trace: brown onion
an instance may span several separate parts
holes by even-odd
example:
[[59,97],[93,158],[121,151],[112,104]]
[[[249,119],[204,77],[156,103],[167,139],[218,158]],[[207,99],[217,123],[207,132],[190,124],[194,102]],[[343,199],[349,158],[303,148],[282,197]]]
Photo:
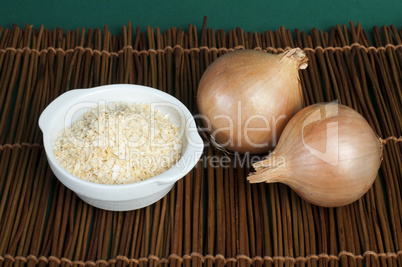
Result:
[[220,57],[209,66],[201,78],[198,89],[197,103],[200,114],[203,115],[204,126],[215,141],[227,149],[237,152],[243,153],[247,152],[255,154],[268,152],[275,146],[280,135],[286,124],[294,114],[302,108],[303,98],[299,79],[298,70],[306,68],[308,59],[302,49],[296,48],[280,54],[273,54],[252,50],[240,50],[228,53]]
[[376,178],[382,159],[382,143],[365,119],[356,111],[346,106],[335,103],[322,103],[307,107],[298,112],[287,124],[274,151],[264,160],[254,164],[255,173],[251,173],[248,179],[251,183],[262,182],[280,182],[288,185],[305,200],[317,205],[328,207],[342,206],[354,202],[367,192]]

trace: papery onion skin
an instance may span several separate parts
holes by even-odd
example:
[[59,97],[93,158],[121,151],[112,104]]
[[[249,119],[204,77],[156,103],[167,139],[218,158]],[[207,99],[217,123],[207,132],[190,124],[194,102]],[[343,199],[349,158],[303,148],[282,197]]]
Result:
[[296,48],[280,54],[273,54],[252,50],[241,50],[228,53],[220,57],[211,64],[203,74],[198,87],[197,102],[199,113],[203,115],[205,128],[209,129],[209,133],[217,143],[232,151],[243,153],[259,154],[271,151],[276,144],[283,129],[292,116],[303,107],[303,98],[299,77],[298,70],[306,68],[308,59],[302,50]]
[[[287,124],[273,153],[266,160],[253,164],[257,172],[248,177],[249,182],[280,182],[288,185],[303,198],[313,204],[326,207],[335,207],[347,205],[357,200],[367,192],[375,180],[382,160],[382,143],[365,119],[356,111],[346,106],[335,103],[322,103],[307,107],[297,113]],[[283,157],[285,162],[282,166],[277,166],[274,161],[275,157]]]

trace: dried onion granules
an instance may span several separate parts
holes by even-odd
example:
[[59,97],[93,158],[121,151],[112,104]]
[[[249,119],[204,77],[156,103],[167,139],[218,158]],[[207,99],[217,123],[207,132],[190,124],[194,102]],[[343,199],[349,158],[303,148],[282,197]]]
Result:
[[178,162],[181,156],[182,143],[180,133],[180,128],[171,121],[168,116],[144,103],[111,103],[107,105],[100,105],[87,111],[82,117],[60,132],[54,146],[54,154],[59,163],[70,173],[84,180],[102,184],[126,184],[136,182],[150,178],[165,172]]

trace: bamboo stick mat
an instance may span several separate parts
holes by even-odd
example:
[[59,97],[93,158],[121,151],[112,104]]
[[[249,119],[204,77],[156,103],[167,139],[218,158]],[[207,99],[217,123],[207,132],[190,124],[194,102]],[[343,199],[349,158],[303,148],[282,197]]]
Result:
[[361,199],[350,205],[339,208],[321,208],[305,202],[283,184],[264,184],[250,185],[245,178],[249,171],[249,166],[237,164],[233,156],[230,168],[212,168],[208,160],[213,156],[224,157],[220,152],[208,147],[204,156],[195,169],[176,184],[173,190],[159,202],[140,210],[128,212],[110,212],[91,207],[59,183],[48,167],[37,122],[41,111],[56,97],[67,90],[116,83],[142,84],[158,88],[176,96],[195,114],[197,85],[204,70],[218,57],[228,51],[243,48],[260,49],[274,54],[290,47],[301,47],[309,56],[309,67],[300,73],[306,105],[318,102],[336,100],[357,110],[366,118],[380,137],[400,136],[402,132],[402,31],[392,26],[375,27],[368,34],[359,24],[335,25],[327,33],[313,28],[310,32],[281,28],[274,31],[246,32],[238,28],[228,31],[209,29],[205,22],[199,31],[192,24],[186,29],[172,28],[162,33],[158,28],[134,29],[131,23],[123,27],[120,35],[112,35],[108,29],[78,29],[74,31],[39,29],[27,25],[24,29],[15,26],[10,29],[0,28],[0,220],[0,266],[129,266],[154,266],[158,264],[177,266],[249,266],[402,266],[402,211],[401,198],[402,178],[402,143],[389,141],[385,147],[384,158],[378,177],[373,186]]

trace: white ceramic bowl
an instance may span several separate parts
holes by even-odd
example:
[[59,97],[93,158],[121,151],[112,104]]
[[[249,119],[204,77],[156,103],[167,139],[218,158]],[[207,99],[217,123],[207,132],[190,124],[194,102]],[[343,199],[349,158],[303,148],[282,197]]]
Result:
[[[51,103],[42,113],[39,120],[39,126],[43,133],[44,146],[49,164],[56,177],[68,188],[73,191],[83,200],[93,206],[107,210],[122,211],[138,209],[150,205],[165,196],[172,188],[175,183],[193,169],[200,157],[204,147],[203,142],[197,131],[196,125],[193,117],[187,108],[176,98],[159,90],[143,86],[133,85],[109,85],[90,89],[82,89],[72,90],[61,95]],[[54,156],[53,147],[58,134],[63,129],[68,126],[90,108],[102,104],[107,104],[112,102],[147,103],[154,105],[157,110],[169,115],[170,119],[182,129],[183,135],[182,156],[178,163],[164,173],[140,182],[121,185],[108,185],[89,182],[81,179],[67,172],[59,163]]]

